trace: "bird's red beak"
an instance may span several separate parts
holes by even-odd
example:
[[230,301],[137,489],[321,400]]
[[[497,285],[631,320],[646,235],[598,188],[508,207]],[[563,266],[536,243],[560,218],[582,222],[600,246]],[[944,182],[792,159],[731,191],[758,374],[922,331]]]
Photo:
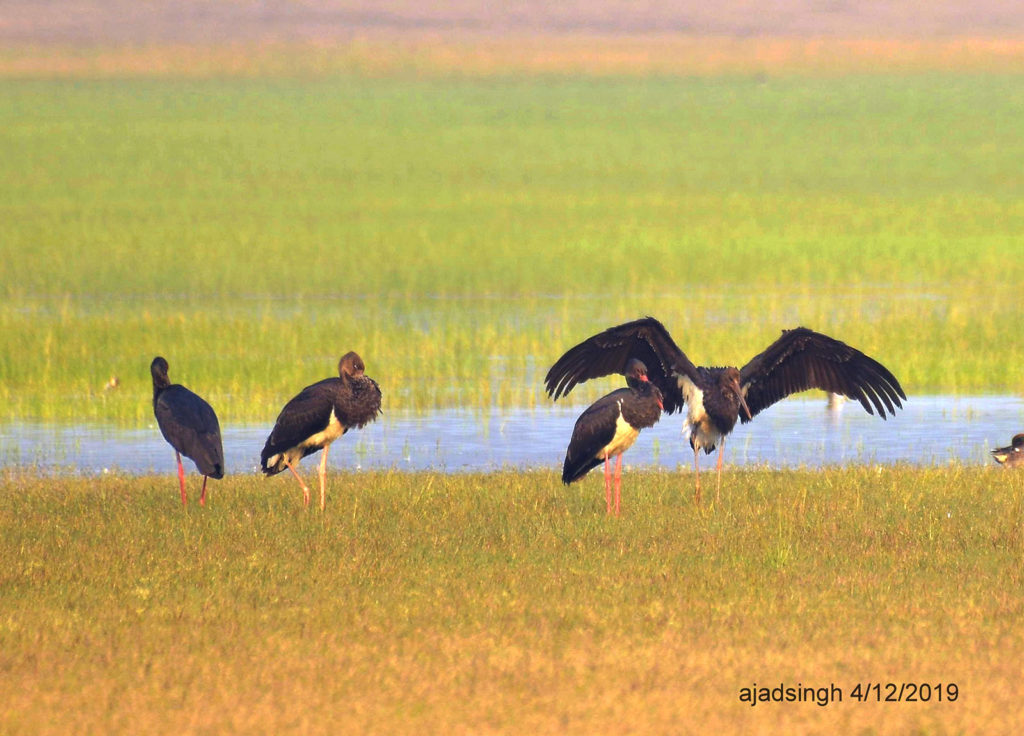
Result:
[[741,390],[739,396],[740,402],[743,409],[746,414],[748,420],[752,420],[752,415],[743,395]]
[[[650,382],[648,377],[645,373],[639,377],[642,382]],[[657,401],[661,410],[664,411],[664,408],[662,399],[658,397]]]
[[747,404],[741,387],[738,380],[734,382],[735,389],[741,405],[746,415],[748,420],[752,420],[752,414]]

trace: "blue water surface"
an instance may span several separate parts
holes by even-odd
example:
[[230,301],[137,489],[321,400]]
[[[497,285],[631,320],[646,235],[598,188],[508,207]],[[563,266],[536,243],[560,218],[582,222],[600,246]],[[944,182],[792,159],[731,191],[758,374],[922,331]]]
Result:
[[[823,394],[820,399],[792,399],[776,404],[745,425],[738,424],[726,443],[725,461],[728,465],[779,468],[867,464],[945,465],[953,461],[969,465],[992,463],[989,450],[1009,443],[1011,435],[1024,431],[1024,401],[1014,396],[913,396],[896,416],[883,421],[864,412],[858,403],[846,403],[839,411],[828,409]],[[328,461],[331,468],[463,471],[483,471],[504,468],[560,468],[576,418],[585,406],[559,404],[531,410],[449,411],[415,414],[389,412],[363,430],[353,430],[332,445]],[[111,426],[50,424],[21,422],[0,425],[0,467],[24,467],[46,472],[92,474],[117,471],[138,474],[175,472],[174,453],[153,422],[148,428],[127,430]],[[692,467],[693,455],[682,433],[681,415],[664,416],[656,426],[643,432],[624,458],[625,466]],[[230,473],[257,473],[260,454],[269,426],[223,426],[226,465]],[[712,468],[717,457],[701,456],[702,468]],[[304,461],[312,471],[319,456]]]

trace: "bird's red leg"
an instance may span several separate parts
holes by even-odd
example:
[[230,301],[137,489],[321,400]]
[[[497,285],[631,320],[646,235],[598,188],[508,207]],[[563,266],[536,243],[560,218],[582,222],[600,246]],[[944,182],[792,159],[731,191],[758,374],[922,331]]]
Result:
[[185,483],[185,475],[184,470],[179,452],[176,451],[176,456],[178,472],[178,477],[180,486],[181,498],[183,506],[187,505],[187,499]]
[[612,509],[611,504],[611,477],[610,472],[609,457],[606,455],[604,462],[604,473],[606,497],[606,513],[610,514]]
[[310,499],[310,492],[308,487],[291,463],[286,460],[285,463],[288,468],[293,474],[300,484],[303,491],[304,502],[304,506],[308,507]]
[[201,493],[200,500],[199,499],[200,506],[205,506],[205,499],[206,489],[208,478],[208,476],[203,475],[203,481]]
[[720,496],[721,478],[724,456],[724,436],[720,443],[718,451],[717,468],[716,500],[715,500],[717,506],[720,502]]
[[324,446],[321,460],[319,468],[320,494],[320,507],[321,511],[325,511],[326,495],[325,489],[326,473],[326,467],[328,451],[330,444]]
[[695,444],[694,447],[694,462],[696,483],[695,492],[695,503],[699,506],[701,502],[701,489],[699,467],[699,446]]
[[615,515],[620,516],[621,485],[621,476],[622,454],[618,454],[616,462],[615,471]]

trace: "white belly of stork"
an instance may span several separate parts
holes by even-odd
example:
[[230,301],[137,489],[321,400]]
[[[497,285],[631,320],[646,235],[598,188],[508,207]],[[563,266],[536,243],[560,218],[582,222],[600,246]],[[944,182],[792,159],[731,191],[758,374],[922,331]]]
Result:
[[304,449],[311,446],[324,447],[340,437],[345,433],[346,429],[338,419],[332,407],[328,423],[325,429],[313,435],[299,445],[299,448]]
[[283,470],[287,465],[295,466],[303,457],[307,448],[312,447],[326,448],[329,444],[343,435],[348,430],[338,419],[332,409],[327,426],[323,430],[312,435],[295,446],[282,453],[271,456],[267,461],[267,467]]
[[709,453],[720,445],[723,436],[717,429],[704,409],[703,392],[687,377],[678,375],[677,380],[686,402],[687,414],[683,427],[684,436],[689,438],[692,448]]
[[598,457],[602,459],[607,459],[621,454],[634,444],[640,432],[633,427],[623,418],[622,414],[621,401],[619,401],[619,414],[616,420],[616,426],[615,433],[611,441],[599,452]]

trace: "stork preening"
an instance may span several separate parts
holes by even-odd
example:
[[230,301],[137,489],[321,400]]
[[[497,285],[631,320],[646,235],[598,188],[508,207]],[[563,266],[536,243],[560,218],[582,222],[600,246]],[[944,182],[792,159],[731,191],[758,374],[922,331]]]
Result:
[[1018,434],[1013,437],[1009,446],[995,449],[991,451],[991,453],[996,462],[1006,467],[1024,467],[1024,434]]
[[310,489],[294,467],[304,457],[322,450],[319,472],[321,512],[326,507],[326,464],[330,444],[352,428],[361,428],[375,419],[380,412],[381,394],[378,383],[364,374],[365,366],[359,355],[350,351],[340,359],[338,366],[339,376],[325,379],[306,387],[283,407],[261,453],[262,471],[268,476],[289,469],[298,481],[303,491],[304,505],[308,507],[310,500]]
[[583,477],[593,468],[604,462],[605,492],[607,514],[613,511],[610,470],[610,458],[615,457],[614,494],[614,513],[619,516],[621,501],[621,471],[622,455],[636,440],[641,429],[653,426],[660,417],[663,407],[661,391],[648,380],[646,367],[640,360],[630,359],[623,370],[628,385],[605,395],[585,410],[576,421],[564,462],[562,480],[567,485]]
[[724,438],[732,431],[738,418],[745,424],[765,408],[794,393],[817,388],[856,399],[870,415],[876,412],[883,419],[900,407],[907,396],[892,373],[877,361],[838,340],[802,327],[783,331],[782,336],[742,367],[697,367],[677,345],[663,325],[652,316],[610,328],[583,341],[566,352],[550,369],[545,379],[547,391],[555,400],[568,393],[580,382],[622,371],[631,359],[641,360],[647,368],[648,379],[662,392],[664,411],[670,414],[688,407],[684,422],[694,454],[695,478],[695,500],[699,505],[701,497],[699,454],[701,450],[708,454],[718,447],[716,501],[720,494]]
[[203,399],[185,387],[177,384],[171,384],[168,375],[168,362],[162,357],[155,357],[151,364],[154,413],[162,435],[175,450],[182,503],[187,504],[184,470],[180,455],[192,459],[203,476],[203,481],[199,504],[205,505],[207,478],[221,479],[224,475],[224,456],[218,419],[212,407]]

